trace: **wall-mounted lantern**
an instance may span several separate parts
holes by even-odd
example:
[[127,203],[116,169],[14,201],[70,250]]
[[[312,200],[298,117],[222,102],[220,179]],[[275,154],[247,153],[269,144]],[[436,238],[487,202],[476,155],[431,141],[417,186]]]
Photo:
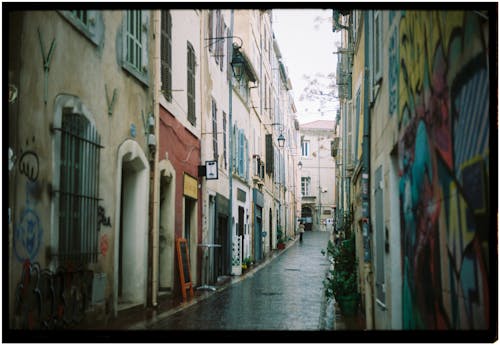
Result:
[[299,160],[298,166],[299,170],[301,170],[303,165],[304,164],[300,161]]
[[240,47],[236,46],[234,46],[232,59],[231,61],[231,65],[234,77],[238,82],[242,80],[243,75],[245,72],[245,61],[240,51]]
[[277,140],[278,142],[279,147],[282,148],[284,147],[285,142],[285,138],[282,133],[281,133],[278,138]]

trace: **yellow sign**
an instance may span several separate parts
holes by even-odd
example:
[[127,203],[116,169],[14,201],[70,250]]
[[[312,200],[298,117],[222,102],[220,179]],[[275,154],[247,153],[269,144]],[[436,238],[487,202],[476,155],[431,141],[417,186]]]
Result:
[[186,174],[184,174],[184,195],[197,200],[197,198],[198,184],[196,179]]

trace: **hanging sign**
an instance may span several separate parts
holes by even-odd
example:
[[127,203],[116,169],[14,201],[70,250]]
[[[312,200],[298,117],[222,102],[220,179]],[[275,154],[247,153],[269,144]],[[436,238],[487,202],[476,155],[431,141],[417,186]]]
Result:
[[206,179],[209,180],[213,180],[218,179],[218,167],[217,160],[214,160],[210,161],[206,161],[205,166],[206,164]]

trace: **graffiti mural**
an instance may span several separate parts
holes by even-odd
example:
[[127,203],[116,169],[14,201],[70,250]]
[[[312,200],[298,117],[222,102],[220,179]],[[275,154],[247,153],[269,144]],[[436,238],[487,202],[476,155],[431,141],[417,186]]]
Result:
[[487,260],[489,236],[489,103],[488,18],[480,12],[451,12],[407,11],[402,14],[399,24],[399,63],[398,99],[400,198],[402,242],[403,298],[403,328],[408,329],[486,329],[489,325],[489,269]]
[[39,264],[27,260],[23,263],[20,282],[17,284],[14,311],[14,327],[18,329],[60,329],[72,324],[77,324],[83,320],[91,300],[93,272],[89,270],[65,268],[59,268],[55,274],[47,269],[41,270]]

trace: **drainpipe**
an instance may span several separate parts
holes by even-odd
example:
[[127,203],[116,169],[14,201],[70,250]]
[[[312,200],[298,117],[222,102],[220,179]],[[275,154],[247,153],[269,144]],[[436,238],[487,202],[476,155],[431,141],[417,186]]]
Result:
[[370,237],[371,237],[370,210],[369,174],[370,172],[370,123],[369,88],[370,79],[369,76],[369,56],[370,51],[369,46],[370,42],[369,37],[369,17],[370,11],[365,11],[364,14],[364,61],[364,95],[363,106],[364,115],[363,138],[362,147],[363,151],[362,172],[362,215],[363,219],[362,223],[363,233],[364,255],[364,271],[363,277],[365,280],[365,309],[366,327],[368,330],[373,329],[373,305],[372,282],[372,261]]
[[[148,256],[147,301],[147,306],[157,307],[158,281],[159,277],[158,271],[159,265],[158,259],[159,242],[159,208],[159,193],[156,192],[159,188],[159,183],[157,171],[157,164],[159,156],[159,148],[157,144],[155,150],[151,155],[150,168],[150,187],[149,234]],[[153,109],[153,114],[155,121],[154,132],[157,143],[159,143],[159,102],[160,74],[159,72],[160,58],[159,54],[160,50],[160,40],[155,38],[160,31],[160,11],[152,11],[153,33],[153,52],[152,81],[153,97],[152,101]]]
[[[233,170],[233,140],[232,133],[233,135],[232,112],[232,100],[233,86],[231,70],[228,74],[229,84],[229,99],[228,114],[229,139],[229,218],[229,227],[231,239],[231,245],[232,247],[233,233]],[[229,55],[229,61],[232,61],[232,56],[233,50],[232,48],[233,44],[234,18],[234,9],[232,9],[230,19],[230,32],[228,40],[230,40],[230,48],[228,53]],[[232,248],[230,247],[231,259],[230,263],[232,271]]]

